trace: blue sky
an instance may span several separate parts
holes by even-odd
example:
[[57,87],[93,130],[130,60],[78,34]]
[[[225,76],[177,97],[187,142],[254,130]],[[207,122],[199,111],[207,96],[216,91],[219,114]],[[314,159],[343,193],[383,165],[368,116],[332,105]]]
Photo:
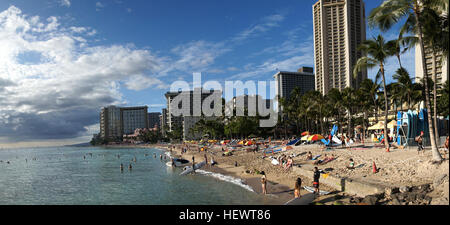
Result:
[[[301,66],[313,66],[313,49],[312,6],[317,0],[286,0],[280,1],[258,0],[230,0],[226,1],[212,0],[162,0],[158,1],[136,0],[14,0],[0,2],[0,43],[7,47],[1,49],[6,60],[0,63],[0,94],[8,95],[8,100],[0,100],[0,126],[0,142],[10,143],[27,142],[33,143],[44,142],[64,143],[85,140],[98,130],[98,112],[101,107],[109,104],[126,105],[148,105],[151,111],[160,111],[166,103],[163,95],[173,81],[182,80],[192,83],[192,72],[202,72],[202,81],[215,80],[222,82],[229,80],[272,80],[276,70],[294,71]],[[414,51],[410,51],[402,58],[407,69],[414,75]],[[383,1],[371,0],[366,2],[366,15]],[[387,73],[393,73],[398,64],[393,57],[387,64]],[[48,127],[47,135],[37,136],[31,132],[41,126]],[[378,35],[378,31],[367,28],[367,38]],[[383,35],[388,39],[395,38],[395,28]],[[67,118],[67,112],[79,112],[72,118]],[[31,127],[23,121],[39,121]],[[375,70],[370,70],[369,77],[374,77]],[[57,122],[47,118],[56,118]],[[67,126],[76,128],[67,130]]]

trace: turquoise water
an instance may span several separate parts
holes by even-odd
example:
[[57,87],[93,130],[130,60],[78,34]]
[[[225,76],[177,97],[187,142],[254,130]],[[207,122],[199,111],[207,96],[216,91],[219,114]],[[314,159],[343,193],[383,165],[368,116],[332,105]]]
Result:
[[[112,149],[91,147],[87,148],[69,147],[56,148],[0,149],[0,181],[0,204],[8,205],[62,204],[67,205],[77,204],[88,205],[118,205],[184,205],[188,204],[197,205],[253,205],[270,204],[270,199],[248,190],[238,185],[220,180],[213,177],[196,174],[198,175],[179,176],[182,168],[169,168],[158,158],[163,151],[156,149]],[[134,166],[131,171],[127,170],[130,163]],[[120,166],[121,162],[125,169],[121,173]],[[131,162],[135,157],[137,162]],[[153,153],[158,154],[155,159]]]

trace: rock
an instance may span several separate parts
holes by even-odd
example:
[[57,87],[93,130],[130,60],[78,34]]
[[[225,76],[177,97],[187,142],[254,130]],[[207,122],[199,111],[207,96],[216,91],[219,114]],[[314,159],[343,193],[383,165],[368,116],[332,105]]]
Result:
[[389,187],[385,188],[385,197],[390,198],[391,198],[391,195],[399,192],[399,189],[398,188],[394,188]]
[[419,200],[420,201],[425,199],[426,195],[422,193],[418,193],[417,195],[416,193],[416,200]]
[[416,200],[416,194],[414,193],[410,193],[406,196],[405,201],[410,202],[412,202]]
[[406,186],[403,186],[399,188],[399,190],[401,193],[405,193],[410,191],[410,188]]
[[378,201],[378,197],[371,195],[367,196],[362,200],[362,203],[365,203],[369,205],[375,205]]
[[393,199],[391,203],[393,205],[402,205],[402,202],[396,197],[394,198]]

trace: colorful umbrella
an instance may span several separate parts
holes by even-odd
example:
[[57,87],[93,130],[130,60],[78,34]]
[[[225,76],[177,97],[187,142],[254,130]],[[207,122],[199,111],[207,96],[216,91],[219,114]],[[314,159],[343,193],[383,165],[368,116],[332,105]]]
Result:
[[321,135],[319,134],[315,134],[313,135],[312,135],[308,137],[308,141],[317,141],[325,138]]
[[310,135],[310,132],[308,131],[304,131],[306,132],[301,133],[301,136]]
[[310,135],[306,135],[302,137],[301,140],[302,141],[307,141],[309,136]]

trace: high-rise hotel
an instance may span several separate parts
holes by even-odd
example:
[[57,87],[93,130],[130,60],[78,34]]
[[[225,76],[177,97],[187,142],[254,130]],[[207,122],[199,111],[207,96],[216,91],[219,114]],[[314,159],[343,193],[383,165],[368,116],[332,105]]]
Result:
[[367,78],[367,69],[360,72],[357,76],[353,76],[353,68],[357,61],[364,54],[356,49],[366,39],[365,22],[365,8],[362,0],[320,0],[313,5],[314,53],[315,79],[316,90],[325,95],[330,89],[335,88],[341,90],[347,87],[351,87],[357,89],[362,81]]

